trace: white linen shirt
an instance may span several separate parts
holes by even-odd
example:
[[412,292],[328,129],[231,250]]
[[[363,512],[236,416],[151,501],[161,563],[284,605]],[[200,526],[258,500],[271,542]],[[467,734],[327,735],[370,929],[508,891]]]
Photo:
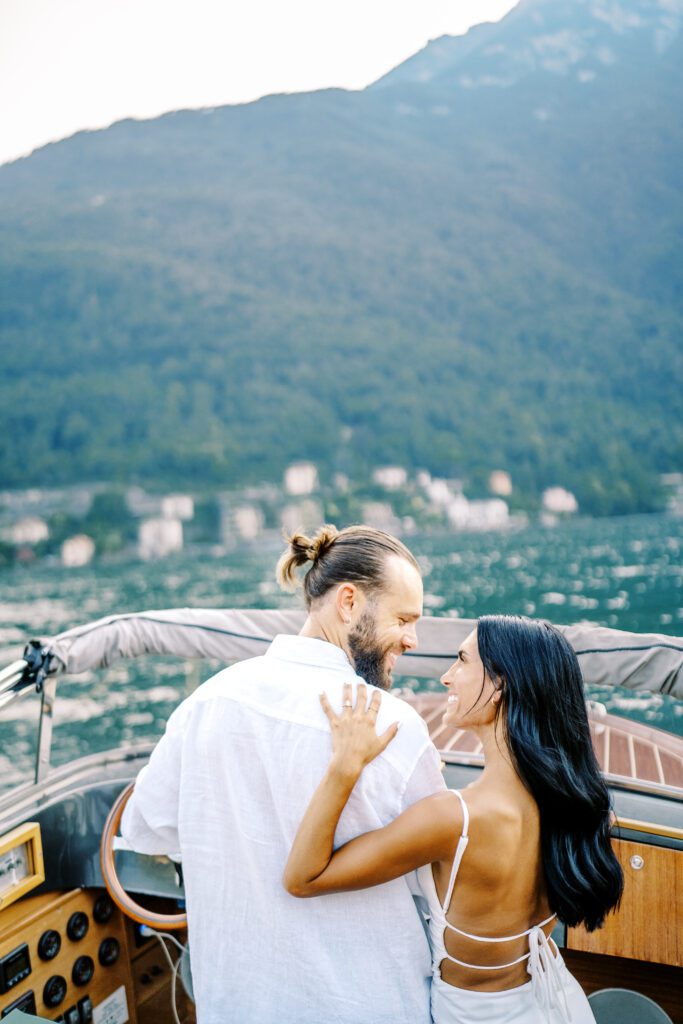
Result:
[[[229,667],[207,681],[173,712],[164,735],[141,773],[122,820],[122,834],[134,849],[144,853],[181,852],[187,902],[191,964],[199,1024],[429,1024],[430,952],[406,877],[367,890],[300,900],[289,895],[282,886],[283,868],[303,813],[328,764],[331,752],[329,725],[318,700],[324,689],[336,711],[341,707],[343,682],[359,682],[343,650],[329,643],[309,637],[277,635],[265,655]],[[444,788],[439,759],[421,717],[406,703],[384,692],[376,729],[381,733],[393,720],[402,722],[396,738],[364,771],[339,822],[335,844],[386,824],[417,800]]]

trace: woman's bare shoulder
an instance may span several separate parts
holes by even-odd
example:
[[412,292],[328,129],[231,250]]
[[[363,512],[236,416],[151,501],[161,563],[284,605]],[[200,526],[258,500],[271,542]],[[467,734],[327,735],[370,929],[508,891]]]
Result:
[[[536,803],[516,793],[489,791],[483,787],[475,791],[464,793],[470,814],[470,868],[474,857],[478,879],[492,886],[508,886],[512,878],[516,880],[514,891],[518,891],[517,882],[523,889],[530,879],[535,883],[538,871],[540,852],[540,820]],[[466,874],[468,869],[467,857],[462,867]]]
[[428,798],[431,802],[429,809],[430,814],[438,824],[438,829],[446,842],[448,858],[453,855],[458,842],[465,829],[465,812],[458,791],[447,789]]
[[454,791],[446,789],[422,799],[413,805],[401,817],[409,816],[411,827],[427,828],[433,837],[439,836],[445,842],[447,847],[451,843],[455,845],[463,830],[464,820],[462,805]]

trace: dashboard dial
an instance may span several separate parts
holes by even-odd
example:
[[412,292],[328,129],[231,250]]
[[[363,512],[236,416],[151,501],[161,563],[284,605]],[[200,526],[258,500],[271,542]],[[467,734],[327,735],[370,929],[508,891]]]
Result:
[[107,893],[102,893],[96,899],[93,906],[93,919],[98,923],[102,924],[109,921],[114,910],[114,904]]
[[92,978],[94,971],[94,960],[89,956],[79,956],[75,962],[72,969],[72,980],[75,985],[80,986],[86,985]]
[[117,962],[121,951],[121,947],[118,939],[112,938],[105,938],[99,944],[99,949],[97,953],[97,958],[102,967],[110,967]]
[[101,943],[99,947],[98,954],[99,963],[103,966],[111,966],[118,960],[120,952],[120,945],[117,939],[113,937],[107,937]]
[[87,914],[81,911],[76,911],[70,917],[67,924],[67,936],[72,941],[79,941],[87,934],[89,926],[89,920]]
[[64,1000],[67,990],[67,983],[65,978],[59,975],[54,975],[49,978],[44,987],[43,992],[43,1001],[45,1005],[51,1008],[58,1006]]
[[61,937],[58,931],[51,929],[47,929],[40,937],[37,948],[40,959],[47,961],[55,958],[59,953],[61,946]]

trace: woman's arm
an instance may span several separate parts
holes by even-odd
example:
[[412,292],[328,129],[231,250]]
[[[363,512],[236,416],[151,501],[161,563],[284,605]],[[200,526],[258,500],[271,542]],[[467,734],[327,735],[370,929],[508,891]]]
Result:
[[341,814],[364,767],[384,750],[396,734],[398,726],[395,722],[380,738],[375,733],[375,723],[382,695],[376,691],[366,711],[366,686],[361,683],[358,687],[356,709],[351,704],[352,685],[345,683],[342,715],[334,713],[325,695],[321,695],[321,703],[330,722],[333,748],[331,762],[308,807],[295,838],[285,869],[283,881],[285,887],[292,895],[303,897],[365,888],[394,879],[426,863],[452,858],[462,826],[462,814],[459,802],[451,799],[447,791],[419,801],[386,827],[362,835],[333,851],[334,834]]

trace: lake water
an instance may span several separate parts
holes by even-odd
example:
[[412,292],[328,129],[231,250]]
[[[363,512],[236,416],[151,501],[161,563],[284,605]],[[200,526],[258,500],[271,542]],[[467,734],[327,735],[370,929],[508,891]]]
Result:
[[[572,520],[551,529],[536,526],[509,533],[466,534],[410,538],[409,544],[419,557],[425,574],[425,609],[432,614],[471,617],[487,613],[516,612],[566,623],[587,621],[628,630],[683,636],[683,519],[667,516],[641,516],[606,520]],[[76,570],[43,563],[0,570],[0,667],[19,657],[27,638],[46,636],[102,616],[125,611],[186,606],[225,607],[289,607],[299,599],[280,592],[273,579],[279,544],[261,548],[227,553],[197,551],[149,564],[119,559]],[[121,742],[158,737],[172,709],[198,681],[196,668],[165,658],[144,658],[60,681],[55,716],[53,763],[114,747]],[[38,697],[28,693],[5,710],[0,721],[0,788],[11,784],[33,768]],[[657,694],[637,694],[614,688],[589,687],[588,696],[606,704],[609,710],[683,735],[683,703]],[[221,666],[203,662],[199,678],[205,678]]]

